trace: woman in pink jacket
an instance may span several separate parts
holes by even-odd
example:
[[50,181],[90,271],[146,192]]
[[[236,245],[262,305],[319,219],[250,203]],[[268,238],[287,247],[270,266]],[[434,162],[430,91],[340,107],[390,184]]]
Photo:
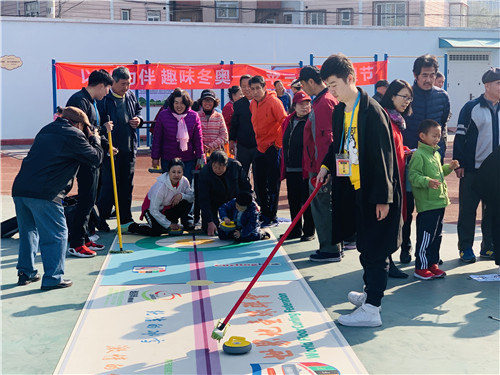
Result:
[[192,171],[204,162],[202,127],[198,114],[190,108],[193,103],[187,92],[177,87],[168,98],[168,107],[160,112],[155,125],[153,141],[151,152],[152,164],[153,169],[160,166],[160,159],[162,169],[166,172],[169,162],[175,158],[181,158],[184,164],[184,175],[190,182],[192,179]]

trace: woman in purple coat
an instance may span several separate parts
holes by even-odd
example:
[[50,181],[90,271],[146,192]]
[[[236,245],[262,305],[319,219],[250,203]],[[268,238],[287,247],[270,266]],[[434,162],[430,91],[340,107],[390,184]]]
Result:
[[168,107],[161,111],[157,117],[154,133],[151,155],[153,168],[160,166],[160,158],[162,169],[166,171],[169,162],[175,158],[181,158],[185,166],[184,171],[184,175],[191,183],[192,177],[192,171],[200,164],[204,161],[203,150],[202,131],[200,119],[197,113],[189,108],[193,103],[187,92],[177,87],[167,100],[168,102]]

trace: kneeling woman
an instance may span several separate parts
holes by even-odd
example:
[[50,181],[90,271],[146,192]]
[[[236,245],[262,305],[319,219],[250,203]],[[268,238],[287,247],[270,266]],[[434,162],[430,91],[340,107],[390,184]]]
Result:
[[[184,172],[184,164],[180,158],[175,158],[169,162],[168,171],[157,178],[157,182],[152,186],[144,200],[142,207],[141,221],[145,217],[148,223],[146,224],[140,224],[134,223],[129,226],[128,231],[134,233],[150,236],[159,236],[163,233],[167,233],[171,230],[177,231],[183,227],[188,230],[192,229],[189,223],[189,213],[191,209],[194,198],[194,193],[187,178],[183,176]],[[177,223],[180,218],[182,226]]]

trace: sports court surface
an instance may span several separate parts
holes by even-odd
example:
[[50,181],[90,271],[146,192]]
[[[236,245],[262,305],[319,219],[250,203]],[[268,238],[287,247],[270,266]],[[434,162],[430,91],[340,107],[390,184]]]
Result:
[[[276,255],[230,321],[231,325],[221,343],[210,337],[218,319],[225,317],[274,247],[277,242],[273,239],[244,244],[237,244],[212,237],[187,235],[181,236],[169,236],[148,238],[127,234],[123,239],[123,249],[135,251],[129,254],[108,254],[98,277],[57,368],[55,373],[68,374],[126,374],[139,372],[146,374],[315,374],[363,373],[367,372],[282,248]],[[253,345],[251,352],[241,355],[230,355],[222,351],[222,344],[231,336],[242,336]],[[119,250],[116,239],[112,247]]]

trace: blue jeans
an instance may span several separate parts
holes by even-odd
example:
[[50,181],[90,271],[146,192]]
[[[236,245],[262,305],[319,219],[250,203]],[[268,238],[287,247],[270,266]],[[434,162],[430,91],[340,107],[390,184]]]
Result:
[[37,273],[35,266],[35,259],[39,247],[41,255],[44,271],[42,282],[42,286],[53,286],[61,283],[64,272],[65,255],[67,247],[68,233],[63,206],[51,201],[40,199],[24,197],[14,197],[14,201],[19,229],[19,254],[17,268],[19,274],[21,272],[30,277],[34,277]]

